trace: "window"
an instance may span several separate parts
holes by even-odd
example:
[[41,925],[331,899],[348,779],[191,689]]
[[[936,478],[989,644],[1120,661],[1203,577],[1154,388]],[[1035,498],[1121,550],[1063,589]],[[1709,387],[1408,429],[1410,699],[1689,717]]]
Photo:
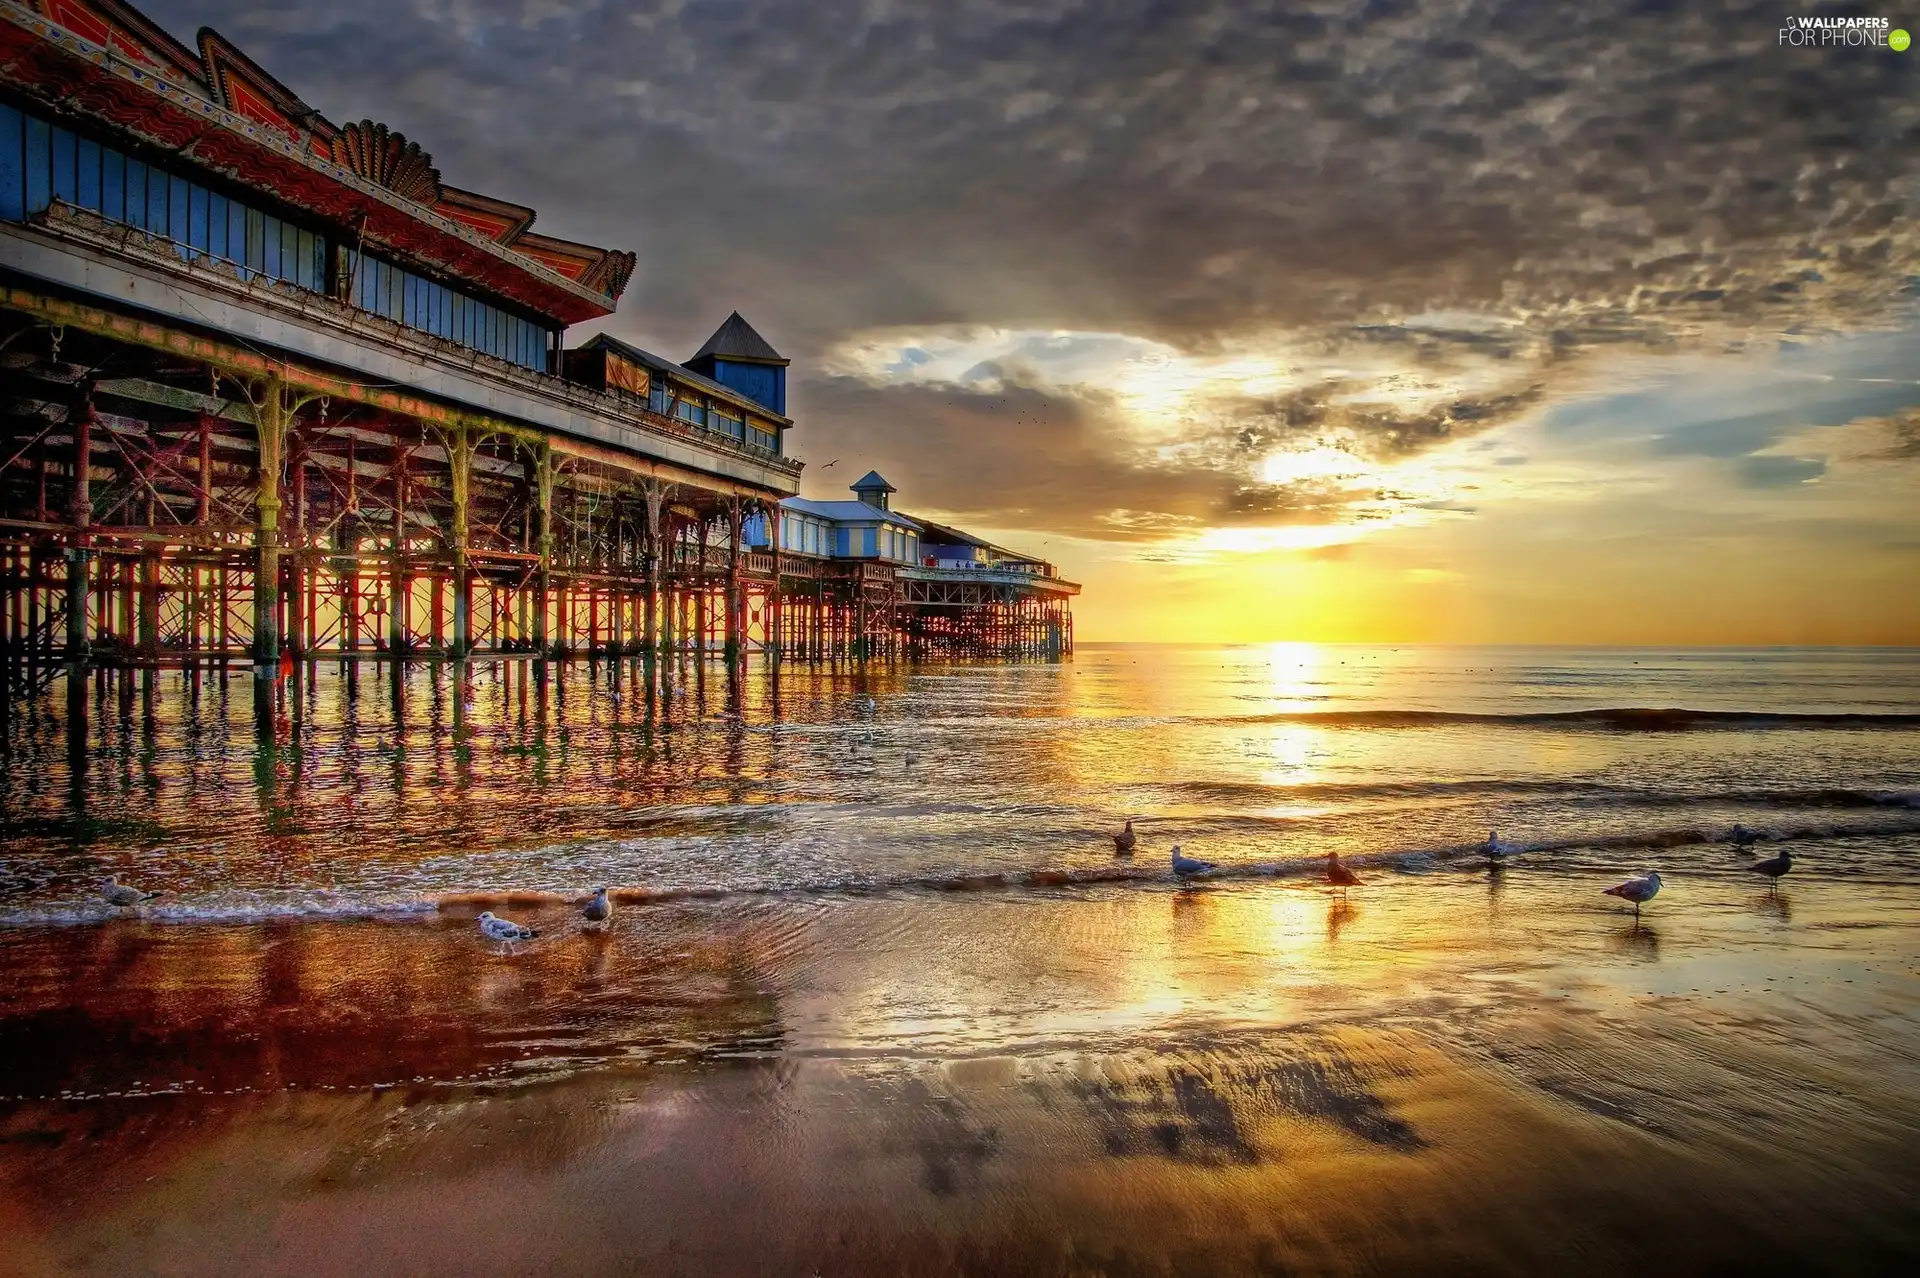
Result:
[[[232,264],[245,279],[258,274],[317,292],[327,289],[329,247],[326,237],[10,107],[0,103],[0,219],[23,220],[45,212],[55,199],[168,240],[185,261],[208,255]],[[549,329],[370,256],[360,260],[348,252],[344,266],[353,282],[351,298],[362,308],[540,371],[546,369]]]

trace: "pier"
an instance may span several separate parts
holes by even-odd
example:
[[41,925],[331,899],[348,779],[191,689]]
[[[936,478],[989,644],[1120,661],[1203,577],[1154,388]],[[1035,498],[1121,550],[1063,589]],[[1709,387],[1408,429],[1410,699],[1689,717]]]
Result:
[[534,209],[448,185],[420,145],[376,122],[332,123],[210,29],[191,50],[116,0],[0,3],[0,640],[8,701],[40,694],[55,677],[114,667],[250,663],[261,695],[311,660],[634,659],[651,687],[676,660],[851,662],[940,659],[1056,659],[1072,652],[1071,584],[1046,563],[890,508],[891,486],[874,474],[851,502],[800,499],[802,464],[789,455],[786,360],[736,312],[693,357],[678,363],[605,335],[569,347],[568,326],[612,314],[637,264],[633,254],[533,233]]

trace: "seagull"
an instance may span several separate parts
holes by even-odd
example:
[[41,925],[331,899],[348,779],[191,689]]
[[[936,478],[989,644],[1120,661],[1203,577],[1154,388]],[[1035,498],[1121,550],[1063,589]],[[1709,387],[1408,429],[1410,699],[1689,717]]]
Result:
[[1498,839],[1496,830],[1490,829],[1482,848],[1490,861],[1497,862],[1504,858],[1509,852],[1515,850],[1514,844]]
[[107,904],[118,909],[128,909],[135,908],[145,902],[156,898],[163,894],[158,891],[147,892],[128,885],[122,885],[117,880],[117,876],[109,876],[101,887],[100,895]]
[[1638,918],[1641,905],[1650,900],[1660,891],[1662,884],[1658,871],[1650,871],[1643,876],[1631,877],[1621,883],[1603,890],[1604,894],[1614,895],[1635,905],[1635,913]]
[[1777,891],[1778,880],[1792,870],[1792,859],[1790,851],[1784,850],[1777,856],[1754,864],[1746,868],[1751,872],[1762,874],[1770,877],[1772,888]]
[[583,918],[590,923],[602,923],[608,920],[612,911],[612,905],[608,897],[608,889],[602,886],[585,905],[582,911]]
[[1123,830],[1112,836],[1115,847],[1115,855],[1123,857],[1131,856],[1135,850],[1136,837],[1130,817],[1126,822]]
[[1175,845],[1171,851],[1171,867],[1174,874],[1184,880],[1194,876],[1212,873],[1218,868],[1212,863],[1183,856],[1180,845]]
[[508,953],[512,953],[512,942],[533,939],[537,934],[534,929],[524,927],[509,920],[497,917],[489,911],[481,913],[477,921],[481,931],[488,939],[503,943]]
[[1357,874],[1340,862],[1337,852],[1327,852],[1326,881],[1343,892],[1348,888],[1363,882]]
[[1758,833],[1745,827],[1744,825],[1736,823],[1729,833],[1729,839],[1737,849],[1750,855],[1751,845],[1758,841]]

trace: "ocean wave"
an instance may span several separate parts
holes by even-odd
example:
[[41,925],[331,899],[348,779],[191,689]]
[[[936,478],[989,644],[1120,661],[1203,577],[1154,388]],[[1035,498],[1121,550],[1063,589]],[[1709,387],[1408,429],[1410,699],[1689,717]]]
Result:
[[1788,808],[1861,808],[1894,807],[1920,808],[1920,791],[1877,788],[1817,787],[1770,789],[1747,788],[1689,791],[1615,785],[1576,778],[1491,778],[1466,780],[1377,782],[1307,782],[1293,785],[1251,781],[1191,780],[1152,783],[1138,787],[1180,800],[1224,802],[1322,802],[1379,799],[1441,799],[1456,797],[1540,795],[1585,803],[1615,803],[1625,806],[1696,806],[1712,804]]
[[[844,876],[790,884],[756,886],[613,887],[609,894],[617,905],[638,907],[686,902],[894,895],[998,893],[1024,890],[1072,890],[1110,886],[1165,887],[1173,881],[1159,859],[1109,864],[889,876]],[[411,896],[371,896],[359,900],[341,892],[282,898],[247,894],[161,900],[143,908],[138,917],[153,924],[250,924],[293,919],[340,920],[359,918],[473,919],[484,909],[538,916],[572,911],[586,890],[481,888]],[[1726,844],[1726,829],[1688,826],[1509,844],[1508,864],[1552,868],[1556,857],[1677,850]],[[1361,871],[1420,873],[1456,865],[1479,869],[1486,864],[1479,842],[1342,852],[1343,860]],[[1885,819],[1873,824],[1809,822],[1756,831],[1764,844],[1920,835],[1920,820]],[[0,926],[74,926],[108,922],[120,916],[92,898],[0,910]],[[1258,859],[1223,863],[1204,882],[1296,879],[1321,875],[1324,863],[1319,856]],[[1568,857],[1567,865],[1580,866],[1580,856]]]
[[1648,732],[1666,732],[1705,729],[1751,729],[1823,727],[1865,730],[1902,730],[1920,728],[1920,714],[1887,712],[1790,712],[1711,710],[1676,707],[1618,707],[1559,711],[1488,712],[1399,709],[1288,711],[1249,716],[1229,716],[1205,720],[1227,726],[1256,723],[1289,723],[1343,727],[1435,727],[1469,725],[1588,729]]

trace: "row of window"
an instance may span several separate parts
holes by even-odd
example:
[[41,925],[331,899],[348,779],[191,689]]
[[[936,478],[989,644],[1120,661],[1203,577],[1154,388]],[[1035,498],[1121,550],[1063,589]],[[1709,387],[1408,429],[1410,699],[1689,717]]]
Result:
[[55,199],[172,241],[176,252],[187,261],[205,254],[231,263],[247,278],[258,275],[322,292],[326,285],[326,244],[324,237],[64,129],[0,104],[0,219],[22,220],[46,211]]
[[736,415],[735,410],[716,403],[711,405],[699,397],[683,395],[677,400],[663,378],[657,376],[652,379],[648,405],[656,414],[675,416],[688,423],[777,454],[780,444],[778,432],[763,429],[751,419]]
[[786,515],[781,518],[781,536],[782,548],[790,552],[824,556],[831,554],[831,528],[822,522]]
[[876,557],[902,562],[916,562],[919,554],[919,538],[916,534],[890,526],[859,528],[831,525],[822,521],[788,514],[781,519],[781,543],[783,549],[795,553],[823,556],[860,557]]
[[[111,148],[0,103],[0,219],[21,221],[46,211],[55,199],[170,241],[184,261],[207,255],[233,265],[244,278],[259,276],[322,293],[329,292],[326,237]],[[348,297],[364,309],[535,370],[548,371],[549,329],[372,256],[344,253]]]
[[551,330],[373,256],[349,251],[345,254],[345,268],[350,274],[348,294],[361,307],[412,327],[539,371],[548,371]]

